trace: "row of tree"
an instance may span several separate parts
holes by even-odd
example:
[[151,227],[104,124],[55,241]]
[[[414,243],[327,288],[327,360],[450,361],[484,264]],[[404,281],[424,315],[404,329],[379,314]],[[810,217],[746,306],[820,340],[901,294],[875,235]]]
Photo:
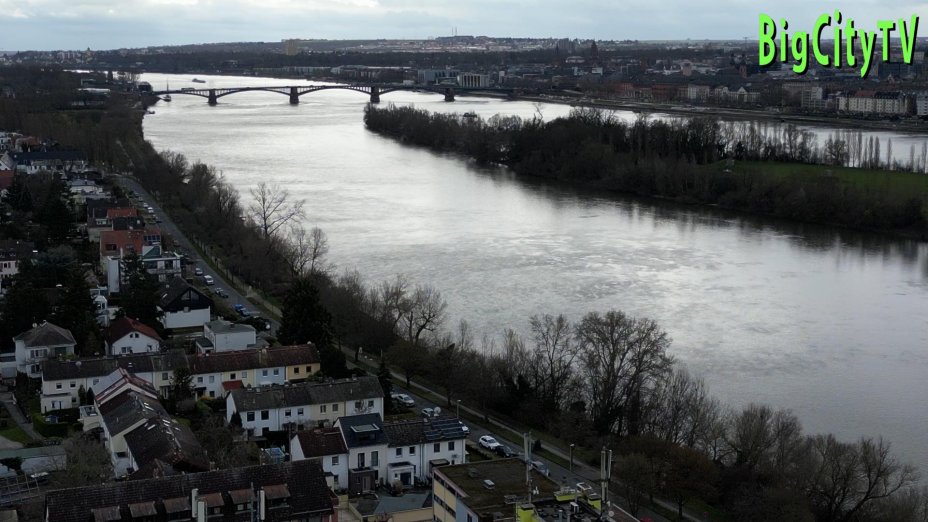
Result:
[[[498,115],[486,120],[430,112],[406,106],[370,107],[365,112],[365,123],[370,130],[434,150],[461,153],[481,163],[508,165],[516,175],[538,177],[592,187],[689,202],[715,205],[798,220],[928,235],[928,200],[924,193],[901,191],[894,173],[886,172],[886,183],[856,184],[822,169],[821,174],[791,173],[788,164],[800,163],[873,168],[901,167],[888,150],[887,160],[882,159],[878,140],[864,140],[861,133],[835,133],[820,146],[813,134],[791,125],[783,126],[758,123],[724,124],[705,118],[659,120],[642,117],[629,123],[608,112],[592,109],[575,109],[568,117],[545,121],[539,117],[528,120]],[[928,147],[917,154],[912,148],[909,167],[923,172],[928,161]],[[783,162],[785,176],[758,161]]]

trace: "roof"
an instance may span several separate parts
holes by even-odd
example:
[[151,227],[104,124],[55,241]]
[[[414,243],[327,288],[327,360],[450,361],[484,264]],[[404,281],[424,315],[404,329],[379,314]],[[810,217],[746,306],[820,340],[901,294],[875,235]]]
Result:
[[177,471],[190,472],[206,471],[210,468],[206,453],[189,427],[168,417],[150,419],[125,435],[127,445],[138,467],[137,471],[131,475],[129,479],[149,478],[158,467],[152,465],[157,460],[161,460]]
[[[101,257],[134,253],[141,256],[143,252],[143,247],[161,241],[161,231],[156,227],[146,227],[142,229],[112,230],[105,230],[101,231],[99,246]],[[111,244],[113,248],[108,248]]]
[[268,521],[279,521],[300,518],[312,518],[333,513],[332,498],[320,464],[311,460],[180,475],[172,477],[114,482],[80,488],[51,491],[46,494],[45,505],[48,520],[59,522],[85,522],[91,518],[94,509],[115,507],[129,519],[129,505],[153,501],[159,515],[168,511],[179,512],[189,509],[189,498],[192,490],[197,488],[201,498],[216,493],[223,499],[224,512],[230,515],[223,519],[232,519],[234,507],[230,502],[229,492],[253,488],[264,489],[267,499],[272,500],[286,492],[287,500],[283,505],[268,510]]
[[134,207],[112,207],[106,209],[106,218],[111,219],[118,217],[126,218],[127,217],[138,217],[138,210]]
[[341,417],[336,421],[341,431],[347,447],[352,448],[363,447],[388,444],[388,439],[383,427],[383,422],[379,414],[366,414]]
[[170,417],[159,401],[133,391],[128,391],[124,395],[110,401],[100,407],[102,418],[111,436],[122,433],[140,421],[161,417]]
[[246,324],[239,324],[224,320],[218,319],[206,323],[205,326],[215,334],[237,333],[246,332],[255,333],[255,328]]
[[390,447],[400,447],[449,440],[456,440],[465,439],[466,435],[459,420],[453,416],[442,416],[430,419],[418,418],[387,422],[383,425],[389,440]]
[[123,368],[116,368],[113,372],[100,379],[97,383],[90,386],[92,392],[96,403],[101,405],[118,396],[128,390],[133,390],[146,395],[153,399],[157,399],[159,396],[157,391],[151,383],[131,373],[127,370]]
[[321,428],[297,432],[296,437],[305,458],[314,458],[332,455],[346,454],[348,451],[339,428],[335,427]]
[[172,312],[182,311],[186,308],[193,309],[202,309],[210,307],[214,304],[210,298],[189,284],[183,279],[176,276],[162,293],[159,304],[162,310]]
[[373,376],[345,379],[326,382],[307,382],[249,388],[232,391],[231,395],[238,411],[254,411],[292,406],[337,403],[383,397],[383,391],[377,378]]
[[51,360],[44,362],[42,375],[44,381],[100,377],[109,375],[118,368],[122,368],[131,373],[165,371],[169,372],[181,367],[188,367],[187,357],[182,350],[172,350],[164,352],[121,356],[117,357],[113,356],[94,358],[85,358],[68,361]]
[[9,261],[15,260],[28,259],[32,257],[35,246],[32,242],[16,240],[0,240],[0,260]]
[[319,364],[318,352],[313,345],[294,345],[240,350],[188,356],[192,373],[197,374],[229,372],[253,368],[270,368],[302,365]]
[[[527,499],[527,494],[525,474],[526,469],[524,461],[520,459],[499,459],[440,467],[433,471],[444,476],[453,486],[462,502],[479,517],[483,514],[489,514],[495,512],[511,512],[514,499]],[[532,470],[533,488],[537,488],[537,493],[532,494],[535,504],[554,500],[554,492],[560,489],[558,483]],[[493,484],[492,490],[486,487],[484,480],[490,480]]]
[[45,322],[33,328],[14,337],[14,341],[22,341],[26,348],[66,345],[75,345],[76,341],[70,331],[48,322]]
[[139,333],[160,342],[163,341],[158,334],[153,328],[133,319],[126,317],[122,317],[112,322],[106,332],[106,341],[111,345],[118,341],[130,333]]

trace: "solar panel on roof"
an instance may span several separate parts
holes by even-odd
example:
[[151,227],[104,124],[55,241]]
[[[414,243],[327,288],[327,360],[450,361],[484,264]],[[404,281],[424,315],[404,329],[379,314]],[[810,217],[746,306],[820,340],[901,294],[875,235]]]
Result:
[[367,433],[379,431],[379,428],[375,425],[367,424],[362,425],[356,425],[351,428],[354,433]]

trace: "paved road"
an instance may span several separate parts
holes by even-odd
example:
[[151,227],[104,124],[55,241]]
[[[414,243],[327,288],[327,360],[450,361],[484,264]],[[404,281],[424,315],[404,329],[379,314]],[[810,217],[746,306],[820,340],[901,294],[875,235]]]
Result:
[[[222,302],[230,308],[236,304],[241,304],[251,311],[255,311],[258,307],[241,293],[224,277],[207,263],[202,261],[193,244],[177,226],[151,194],[136,180],[130,177],[121,175],[112,175],[115,182],[124,188],[135,192],[140,198],[138,206],[144,206],[146,203],[152,207],[154,214],[149,214],[142,209],[139,211],[148,218],[153,218],[163,234],[171,237],[174,245],[174,250],[187,256],[188,260],[185,277],[194,279],[202,288],[207,288],[214,301]],[[200,268],[204,274],[212,277],[215,284],[208,287],[202,284],[202,276],[194,276],[194,268]],[[279,325],[274,319],[266,314],[260,314],[271,323],[271,335],[276,331]],[[228,294],[228,298],[221,298],[214,293],[217,288],[221,288]]]

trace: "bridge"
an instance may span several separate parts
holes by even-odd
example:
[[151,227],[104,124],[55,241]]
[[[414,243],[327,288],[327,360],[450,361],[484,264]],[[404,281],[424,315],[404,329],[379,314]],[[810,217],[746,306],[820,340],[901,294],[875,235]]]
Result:
[[336,89],[356,91],[368,95],[371,103],[379,103],[381,95],[396,91],[417,91],[432,92],[444,96],[445,101],[450,102],[454,101],[456,93],[491,93],[504,94],[511,98],[517,95],[516,89],[501,87],[464,87],[456,85],[365,84],[364,84],[337,84],[331,85],[271,86],[267,86],[212,88],[190,88],[154,91],[151,93],[156,96],[172,95],[185,95],[198,96],[206,99],[210,105],[216,105],[219,98],[242,92],[260,91],[277,93],[288,96],[291,104],[298,104],[301,96],[319,91]]

